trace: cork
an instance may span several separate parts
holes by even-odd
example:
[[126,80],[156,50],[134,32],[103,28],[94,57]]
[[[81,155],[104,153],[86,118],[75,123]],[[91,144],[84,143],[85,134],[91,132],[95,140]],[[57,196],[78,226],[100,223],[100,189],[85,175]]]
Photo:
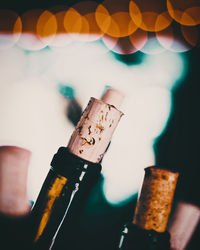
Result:
[[[99,163],[101,160],[108,146],[112,136],[118,124],[123,113],[116,108],[116,107],[101,100],[96,99],[92,97],[91,98],[81,118],[74,131],[68,144],[69,151],[81,158],[94,163]],[[119,106],[121,101],[117,103],[117,99],[116,97],[113,99],[106,94],[106,99],[110,101],[115,100],[115,105]]]
[[184,250],[187,246],[199,222],[200,218],[200,207],[197,206],[192,204],[183,202],[179,202],[176,207],[175,211],[171,220],[170,221],[168,229],[169,232],[171,237],[170,238],[171,249],[174,250]]
[[21,216],[27,214],[30,210],[30,205],[27,198],[27,180],[28,168],[31,152],[23,148],[12,146],[0,146],[0,212],[6,215],[17,216]]
[[170,213],[175,189],[178,177],[178,173],[155,167],[149,167],[145,169],[145,175],[141,192],[136,208],[133,223],[146,230],[154,230],[158,232],[165,232],[167,227],[168,219]]
[[119,109],[124,99],[124,94],[116,89],[112,88],[109,88],[101,98],[102,102],[103,100],[104,102],[114,106],[118,109]]

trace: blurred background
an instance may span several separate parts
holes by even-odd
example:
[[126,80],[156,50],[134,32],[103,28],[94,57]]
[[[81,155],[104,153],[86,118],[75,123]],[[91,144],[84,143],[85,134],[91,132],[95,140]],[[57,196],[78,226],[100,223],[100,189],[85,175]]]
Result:
[[[200,4],[199,0],[185,1],[181,0],[139,1],[121,0],[87,1],[60,0],[25,2],[8,0],[1,3],[0,20],[0,145],[15,145],[24,147],[32,151],[32,156],[28,179],[28,199],[35,201],[50,167],[51,158],[60,146],[66,146],[75,126],[79,119],[91,96],[100,98],[106,88],[113,87],[122,91],[125,95],[125,100],[121,108],[124,115],[112,139],[112,143],[104,158],[101,179],[92,192],[80,224],[79,238],[82,249],[113,249],[118,242],[122,226],[133,217],[138,192],[142,184],[145,166],[156,165],[181,172],[175,198],[199,206],[199,175],[200,121],[199,116],[200,100],[199,96],[200,90],[200,51],[199,44]],[[199,250],[199,225],[187,249]],[[66,244],[62,230],[57,249],[61,249]]]

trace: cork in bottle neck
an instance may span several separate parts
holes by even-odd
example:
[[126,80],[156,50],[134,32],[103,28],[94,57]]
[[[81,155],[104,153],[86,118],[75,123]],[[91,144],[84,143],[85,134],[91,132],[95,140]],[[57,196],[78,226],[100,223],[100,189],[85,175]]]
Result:
[[[103,97],[103,100],[99,100],[92,97],[91,98],[83,114],[72,135],[68,144],[68,148],[70,152],[81,158],[94,163],[99,163],[103,157],[104,154],[108,146],[112,136],[118,124],[123,113],[116,108],[112,103],[114,99],[115,105],[119,106],[121,102],[121,96],[115,94],[112,100],[112,94],[117,93],[114,91],[108,90]],[[105,103],[105,99],[110,103]]]
[[156,167],[150,167],[145,169],[145,175],[141,192],[139,199],[137,203],[136,209],[133,221],[133,223],[146,230],[154,230],[158,232],[163,232],[166,230],[168,219],[170,213],[174,194],[179,173]]

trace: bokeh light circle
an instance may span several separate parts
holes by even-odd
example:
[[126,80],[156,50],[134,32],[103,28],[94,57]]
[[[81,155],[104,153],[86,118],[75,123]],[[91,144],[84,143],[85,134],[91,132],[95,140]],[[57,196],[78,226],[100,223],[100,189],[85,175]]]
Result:
[[183,35],[183,36],[187,42],[189,44],[194,47],[197,46],[200,35],[199,32],[200,32],[198,27],[196,26],[185,26],[181,25],[181,31]]
[[37,22],[36,31],[38,36],[39,36],[43,43],[47,45],[51,43],[52,40],[56,34],[57,30],[57,22],[56,18],[54,14],[47,10],[45,10],[39,17]]
[[130,36],[130,40],[132,44],[136,49],[137,50],[135,51],[140,50],[144,47],[148,40],[148,33],[146,31],[139,29],[138,29],[131,35]]
[[104,4],[99,4],[96,10],[95,14],[96,20],[98,25],[102,31],[104,33],[112,37],[120,38],[121,37],[126,37],[132,34],[138,27],[132,19],[129,13],[129,8],[128,10],[129,2],[130,1],[116,1],[115,4],[112,4],[112,1],[107,0],[102,3]]
[[198,0],[183,1],[181,0],[167,0],[167,8],[169,13],[174,20],[179,23],[183,25],[190,26],[196,26],[194,25],[200,24],[200,1]]
[[56,20],[57,30],[56,28],[56,33],[52,38],[50,43],[49,44],[50,47],[54,49],[58,48],[62,48],[66,46],[71,43],[72,40],[70,36],[66,30],[64,26],[64,20],[66,13],[67,9],[62,7],[63,6],[57,6],[49,11],[53,12],[54,16]]
[[[192,41],[192,39],[190,43],[188,43],[183,34],[183,32],[181,26],[177,24],[178,25],[171,25],[167,28],[164,30],[157,32],[156,31],[156,36],[160,44],[165,48],[170,51],[174,52],[178,52],[178,53],[187,51],[192,49],[193,47],[193,45],[191,45]],[[189,33],[190,32],[184,28],[185,33],[185,37],[187,33],[188,35]],[[194,36],[193,41],[194,42],[196,34],[195,32],[193,35]],[[194,29],[190,30],[190,31],[192,35],[193,30]]]
[[[79,41],[85,42],[98,40],[103,34],[96,21],[95,15],[95,11],[98,5],[96,2],[90,1],[85,1],[83,2],[79,2],[73,5],[70,9],[66,15],[65,23],[67,32],[71,34],[73,38]],[[69,19],[69,18],[74,19],[73,22],[77,24],[74,29],[72,25],[73,25]]]
[[95,17],[97,24],[101,30],[103,34],[105,34],[109,28],[109,27],[111,23],[111,17],[107,9],[101,4],[99,4],[95,12]]
[[39,36],[37,34],[37,23],[40,16],[43,12],[43,10],[41,9],[32,9],[34,10],[29,10],[25,12],[21,15],[22,25],[22,32],[23,32],[19,39],[17,43],[20,47],[26,50],[31,50],[33,51],[42,49],[47,46],[45,45],[47,44],[43,43]]
[[110,50],[116,53],[125,55],[132,54],[143,48],[148,40],[148,34],[146,31],[139,29],[137,29],[134,33],[129,36],[119,38],[113,37],[107,36],[109,35],[104,35],[104,37],[102,39],[106,47]]
[[[85,41],[95,41],[97,40],[104,35],[104,34],[98,25],[96,21],[96,15],[95,17],[96,10],[99,4],[93,1],[86,1],[84,2],[80,2],[74,5],[73,7],[86,19],[89,26],[88,36],[87,37],[85,33],[84,37]],[[86,5],[87,7],[87,8],[85,7]]]
[[88,41],[95,41],[101,38],[104,34],[97,24],[95,16],[95,13],[93,12],[86,14],[84,17],[87,21],[89,25],[89,36],[87,38]]
[[119,38],[113,37],[107,36],[109,35],[105,35],[101,38],[104,44],[108,49],[112,51],[112,49],[113,51],[116,45],[117,45]]
[[82,16],[73,8],[68,8],[70,9],[66,11],[64,18],[64,26],[67,33],[71,33],[74,34],[72,33],[78,34],[80,33],[82,28],[83,22]]
[[128,12],[118,12],[113,14],[109,17],[111,17],[111,21],[109,26],[106,32],[105,33],[113,37],[125,37],[130,35],[135,31],[136,31],[138,27],[133,21],[130,16]]
[[[172,19],[166,10],[162,11],[161,12],[160,7],[158,12],[148,10],[148,8],[151,9],[147,4],[147,9],[148,11],[144,11],[143,9],[138,6],[136,2],[130,1],[129,6],[129,12],[132,19],[135,23],[137,26],[146,31],[154,32],[159,31],[164,29],[170,25],[172,21]],[[137,2],[141,4],[139,1]]]
[[22,30],[22,24],[21,19],[17,13],[11,10],[0,10],[0,49],[6,49],[12,47],[18,40],[21,34]]
[[148,39],[145,44],[140,50],[142,52],[149,55],[156,55],[162,53],[166,50],[165,47],[164,47],[160,44],[158,40],[155,36],[156,35],[151,35],[153,36],[148,36]]
[[[131,54],[137,51],[137,50],[133,45],[130,40],[129,36],[125,37],[117,38],[111,37],[110,39],[105,40],[105,38],[104,37],[104,42],[107,47],[112,51],[118,54],[126,55]],[[112,41],[113,39],[112,43],[111,43],[111,39]]]

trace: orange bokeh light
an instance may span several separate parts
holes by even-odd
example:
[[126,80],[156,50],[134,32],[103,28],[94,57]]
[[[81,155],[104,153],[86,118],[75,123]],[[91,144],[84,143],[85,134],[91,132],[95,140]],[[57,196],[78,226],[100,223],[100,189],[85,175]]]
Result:
[[13,34],[21,33],[22,29],[22,24],[21,19],[17,13],[11,10],[0,10],[0,33],[9,34]]
[[80,2],[73,5],[72,7],[75,12],[78,13],[76,18],[78,19],[79,17],[82,22],[79,33],[80,35],[81,36],[77,36],[78,33],[76,31],[76,36],[73,37],[77,39],[83,41],[93,41],[98,39],[104,34],[99,27],[96,21],[95,15],[95,11],[98,5],[96,2],[90,1],[83,1],[85,2]]
[[97,8],[95,13],[95,17],[97,24],[103,33],[106,34],[107,30],[108,30],[111,23],[111,19],[112,20],[110,15],[107,9],[101,4],[99,4]]
[[57,21],[55,15],[53,15],[50,11],[46,10],[40,15],[37,22],[37,26],[36,28],[37,34],[43,42],[44,44],[48,45],[52,40],[56,34],[57,30]]
[[199,30],[197,26],[185,26],[181,25],[181,30],[184,37],[187,42],[194,47],[195,46],[198,44],[199,34]]
[[[117,53],[128,54],[141,49],[152,48],[149,41],[148,34],[156,34],[157,39],[157,43],[170,50],[178,52],[186,51],[197,45],[198,41],[199,31],[197,26],[200,22],[200,2],[197,0],[186,1],[178,0],[163,0],[159,1],[155,0],[144,1],[138,0],[116,0],[114,5],[112,0],[104,0],[101,5],[93,1],[85,1],[74,4],[71,8],[65,5],[55,6],[48,10],[34,9],[24,12],[20,18],[16,12],[9,10],[0,10],[0,31],[1,39],[0,47],[7,46],[12,46],[16,41],[23,49],[38,50],[48,45],[60,47],[65,46],[70,42],[76,40],[86,42],[91,42],[102,38],[107,47]],[[3,34],[7,34],[7,38],[3,37]],[[172,22],[173,19],[178,22]]]
[[11,47],[17,42],[21,34],[22,30],[22,24],[21,19],[16,12],[9,10],[0,10],[0,49],[3,49]]
[[43,12],[43,10],[39,9],[34,9],[25,12],[21,15],[22,25],[22,31],[23,33],[18,41],[18,45],[24,49],[33,50],[38,50],[43,48],[47,45],[46,44],[45,45],[37,34],[37,23],[40,16]]
[[128,12],[118,12],[116,13],[111,15],[111,21],[109,26],[106,32],[106,34],[107,34],[113,37],[124,37],[128,36],[134,32],[138,28],[134,22],[132,20]]
[[64,47],[70,43],[71,43],[71,39],[72,40],[69,33],[66,30],[64,26],[64,21],[67,9],[66,8],[62,8],[62,6],[55,6],[57,7],[51,10],[54,14],[56,21],[56,25],[57,27],[55,36],[53,36],[50,43],[48,44],[52,47]]
[[101,30],[97,24],[95,16],[95,13],[93,12],[91,13],[89,13],[84,16],[86,19],[89,25],[89,32],[88,41],[94,41],[100,39],[104,34]]
[[103,4],[99,4],[96,10],[95,16],[98,25],[102,31],[104,33],[108,35],[116,38],[129,36],[131,34],[138,28],[134,21],[132,19],[129,14],[128,7],[128,1],[123,2],[123,3],[119,1],[118,0],[116,5],[111,5],[111,1],[107,1],[109,0],[103,2]]
[[176,0],[170,1],[172,0],[167,0],[167,5],[168,11],[172,18],[179,23],[183,25],[190,26],[196,26],[194,25],[200,24],[200,4],[199,0],[192,0],[188,1]]
[[[143,11],[143,4],[140,8],[135,2],[131,1],[130,0],[129,8],[130,16],[137,26],[146,31],[154,32],[162,30],[169,26],[172,21],[172,19],[168,13],[168,12],[164,10],[161,11],[159,7],[156,13],[154,9],[153,8],[154,11],[151,10],[153,9],[149,7],[150,11],[146,8],[145,7]],[[138,4],[140,3],[140,6],[141,4],[138,0]],[[147,9],[148,11],[145,10]]]
[[[83,19],[81,15],[78,12],[78,11],[73,8],[68,8],[70,9],[66,11],[64,18],[64,27],[68,34],[69,33],[74,33],[79,34],[81,31],[83,23]],[[83,28],[84,30],[84,27]]]
[[43,12],[43,10],[41,9],[32,9],[34,10],[30,10],[25,12],[21,15],[22,23],[23,34],[24,33],[28,33],[37,34],[36,29],[37,31],[37,22],[40,16]]

